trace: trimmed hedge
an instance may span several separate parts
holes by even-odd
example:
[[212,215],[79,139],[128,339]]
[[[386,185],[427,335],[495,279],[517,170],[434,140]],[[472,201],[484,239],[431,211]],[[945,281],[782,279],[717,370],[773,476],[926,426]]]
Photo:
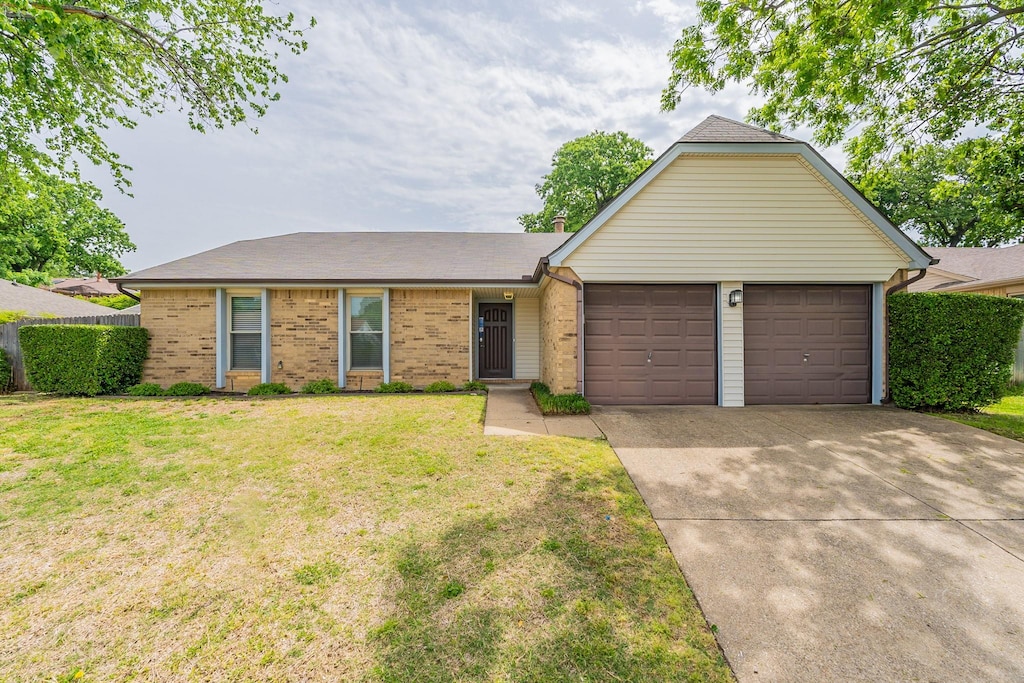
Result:
[[974,410],[997,401],[1007,392],[1011,378],[1014,355],[1024,321],[1024,301],[987,295],[952,293],[899,293],[889,297],[889,376],[892,399],[897,406],[910,409],[936,409],[950,411]]
[[121,393],[141,380],[143,361],[147,358],[149,335],[145,328],[101,325],[29,325],[19,329],[19,337],[28,383],[38,391],[71,395],[92,396],[103,394]]
[[0,349],[0,394],[7,393],[13,385],[13,369],[7,354],[3,349]]
[[424,393],[440,393],[453,392],[457,390],[457,388],[453,383],[444,380],[440,381],[437,381],[427,385],[424,389]]

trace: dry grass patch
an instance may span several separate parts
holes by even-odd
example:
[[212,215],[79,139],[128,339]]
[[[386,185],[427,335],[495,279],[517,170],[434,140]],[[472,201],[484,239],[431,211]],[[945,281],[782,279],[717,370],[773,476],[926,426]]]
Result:
[[136,401],[0,398],[0,655],[0,680],[69,680],[82,670],[84,680],[700,680],[730,680],[730,673],[649,513],[605,442],[567,439],[496,439],[481,436],[482,396],[297,398],[285,401],[239,401],[208,398],[180,401]]

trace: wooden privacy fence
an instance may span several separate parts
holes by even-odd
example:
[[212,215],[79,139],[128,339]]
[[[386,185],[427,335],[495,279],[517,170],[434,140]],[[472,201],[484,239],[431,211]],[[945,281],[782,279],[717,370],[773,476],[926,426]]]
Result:
[[131,326],[136,327],[140,325],[140,317],[139,313],[129,314],[121,314],[77,317],[24,319],[0,325],[0,349],[5,351],[12,365],[13,377],[13,389],[18,390],[26,390],[31,388],[26,380],[25,371],[19,340],[19,328],[30,325],[77,324],[102,325]]

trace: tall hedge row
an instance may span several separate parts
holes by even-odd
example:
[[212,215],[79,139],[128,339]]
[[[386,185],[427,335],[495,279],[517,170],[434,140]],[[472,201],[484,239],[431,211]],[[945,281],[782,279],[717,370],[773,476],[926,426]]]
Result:
[[12,365],[5,351],[0,348],[0,394],[9,392],[13,385],[13,380]]
[[944,293],[899,293],[889,297],[889,374],[891,394],[895,405],[910,409],[971,410],[993,403],[1003,396],[1010,383],[1014,354],[1024,322],[1024,301],[976,294]]
[[33,325],[23,327],[18,331],[27,378],[32,387],[38,391],[87,396],[122,392],[141,381],[142,365],[148,353],[148,333],[144,328],[100,325]]

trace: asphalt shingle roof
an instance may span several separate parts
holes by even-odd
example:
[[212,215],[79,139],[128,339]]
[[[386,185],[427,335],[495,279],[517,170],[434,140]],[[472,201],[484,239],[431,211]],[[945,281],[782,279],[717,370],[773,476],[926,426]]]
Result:
[[523,281],[525,276],[532,277],[540,258],[550,253],[568,238],[569,234],[541,233],[376,232],[338,232],[316,233],[306,232],[237,242],[112,280],[136,286],[149,282],[177,281],[234,283],[239,282],[456,282]]
[[747,143],[770,142],[799,142],[799,141],[781,134],[752,126],[716,115],[711,115],[680,138],[679,142],[688,143]]
[[[986,283],[1019,278],[1024,279],[1024,244],[995,248],[934,247],[926,247],[928,254],[941,261],[933,268],[971,278],[971,285],[981,285]],[[940,285],[932,289],[957,286],[962,283],[953,282]]]
[[0,279],[0,310],[9,311],[23,311],[30,316],[82,317],[89,316],[119,315],[120,311],[41,289]]

